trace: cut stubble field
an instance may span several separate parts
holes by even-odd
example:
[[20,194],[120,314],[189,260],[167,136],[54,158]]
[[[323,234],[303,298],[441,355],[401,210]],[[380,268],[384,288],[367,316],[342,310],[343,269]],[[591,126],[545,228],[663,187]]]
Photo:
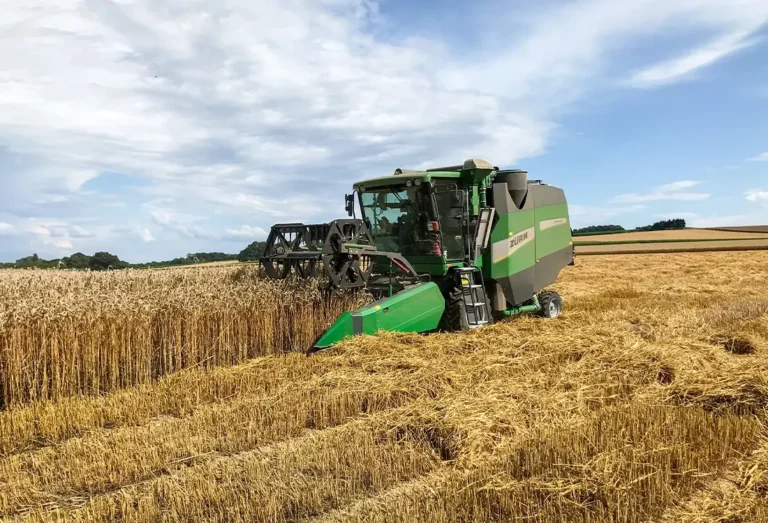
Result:
[[[12,306],[15,284],[36,285],[22,277],[2,272],[3,332],[34,320],[58,341],[59,354],[89,347],[57,330],[60,309],[87,312],[68,288],[90,293],[91,324],[114,352],[128,339],[136,354],[146,355],[144,374],[122,370],[132,353],[109,359],[105,348],[66,369],[97,363],[99,383],[109,383],[109,395],[100,387],[63,387],[49,379],[57,364],[47,351],[49,371],[17,372],[15,380],[50,382],[31,397],[5,383],[14,400],[0,416],[0,518],[22,521],[368,521],[372,522],[527,521],[733,522],[768,521],[768,296],[768,252],[588,257],[564,271],[555,288],[565,297],[565,311],[557,321],[523,317],[463,334],[387,335],[349,339],[333,350],[310,357],[290,352],[314,336],[342,308],[363,300],[363,296],[326,297],[311,288],[264,282],[252,269],[218,268],[180,271],[182,279],[169,279],[169,271],[97,276],[103,280],[76,283],[73,275],[43,299]],[[5,336],[3,350],[24,350],[28,359],[41,339],[18,329],[15,337]],[[111,310],[134,312],[122,321],[145,322],[147,337],[128,336],[129,324],[98,325],[120,316]],[[267,292],[277,293],[276,304],[265,303]],[[52,272],[39,278],[62,278]]]

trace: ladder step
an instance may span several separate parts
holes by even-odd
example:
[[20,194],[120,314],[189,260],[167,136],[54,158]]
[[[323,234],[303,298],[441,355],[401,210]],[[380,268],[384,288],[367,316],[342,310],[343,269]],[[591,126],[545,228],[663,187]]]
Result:
[[467,318],[470,328],[475,328],[484,326],[489,324],[490,311],[486,299],[486,292],[483,284],[478,282],[482,282],[482,273],[478,267],[467,267],[458,269],[466,283],[462,282],[460,284],[466,309]]

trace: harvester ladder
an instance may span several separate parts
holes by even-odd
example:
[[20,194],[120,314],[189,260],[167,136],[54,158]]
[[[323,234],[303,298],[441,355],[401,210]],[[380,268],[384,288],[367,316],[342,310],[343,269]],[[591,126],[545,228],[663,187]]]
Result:
[[465,307],[468,323],[471,328],[481,327],[490,323],[490,310],[489,310],[482,272],[478,267],[471,266],[458,269],[460,286]]

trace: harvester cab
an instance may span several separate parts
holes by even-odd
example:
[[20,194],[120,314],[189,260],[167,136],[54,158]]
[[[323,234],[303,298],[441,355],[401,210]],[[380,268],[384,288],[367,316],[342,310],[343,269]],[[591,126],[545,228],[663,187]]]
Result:
[[542,290],[554,283],[561,269],[573,263],[574,254],[566,199],[562,190],[527,178],[525,170],[500,170],[484,160],[470,159],[460,165],[417,171],[398,169],[392,175],[355,182],[352,193],[345,196],[345,207],[349,217],[326,224],[279,224],[272,227],[261,262],[269,278],[325,276],[334,289],[367,289],[376,300],[363,308],[343,313],[315,344],[314,350],[324,349],[349,336],[386,330],[402,332],[461,331],[488,325],[498,318],[529,312],[552,318],[559,315],[563,303],[558,293]]

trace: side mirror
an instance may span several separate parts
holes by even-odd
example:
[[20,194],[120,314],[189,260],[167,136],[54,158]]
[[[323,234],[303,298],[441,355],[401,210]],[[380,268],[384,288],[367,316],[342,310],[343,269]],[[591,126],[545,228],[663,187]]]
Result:
[[456,209],[463,209],[466,197],[466,191],[462,190],[457,189],[457,190],[452,191],[452,195],[451,208]]
[[354,194],[346,194],[345,197],[345,209],[348,215],[348,216],[353,217],[354,215]]

